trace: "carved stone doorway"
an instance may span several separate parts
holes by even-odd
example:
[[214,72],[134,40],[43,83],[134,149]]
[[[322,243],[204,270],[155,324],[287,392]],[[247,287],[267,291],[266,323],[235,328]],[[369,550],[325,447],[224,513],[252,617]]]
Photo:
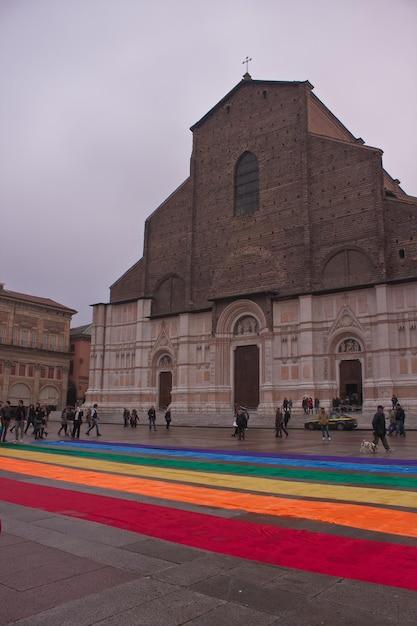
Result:
[[159,373],[159,398],[158,403],[159,409],[165,410],[171,403],[172,381],[172,373],[165,371]]
[[256,409],[259,404],[259,349],[257,345],[250,345],[248,346],[237,346],[234,352],[234,402],[247,408]]
[[348,359],[340,361],[340,374],[339,395],[342,400],[349,397],[349,404],[362,405],[363,398],[362,383],[362,365],[360,359]]

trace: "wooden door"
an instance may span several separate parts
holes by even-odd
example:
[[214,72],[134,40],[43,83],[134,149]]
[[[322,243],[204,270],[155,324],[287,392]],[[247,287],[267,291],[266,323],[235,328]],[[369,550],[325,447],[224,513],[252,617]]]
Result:
[[172,372],[160,372],[159,377],[159,402],[158,404],[160,409],[166,409],[171,403],[172,379]]
[[344,360],[340,362],[340,386],[339,393],[341,398],[349,397],[353,404],[362,404],[362,366],[360,360],[356,359]]
[[258,407],[259,403],[259,349],[257,345],[251,345],[249,346],[240,346],[235,349],[234,356],[234,402],[245,407],[253,409]]

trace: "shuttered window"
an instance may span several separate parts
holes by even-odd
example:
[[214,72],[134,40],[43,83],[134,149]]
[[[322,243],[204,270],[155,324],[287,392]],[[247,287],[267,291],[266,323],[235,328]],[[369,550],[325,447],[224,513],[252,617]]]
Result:
[[235,176],[235,196],[234,211],[235,215],[248,215],[253,213],[258,209],[259,203],[259,170],[257,158],[252,152],[246,152],[241,155],[236,165]]

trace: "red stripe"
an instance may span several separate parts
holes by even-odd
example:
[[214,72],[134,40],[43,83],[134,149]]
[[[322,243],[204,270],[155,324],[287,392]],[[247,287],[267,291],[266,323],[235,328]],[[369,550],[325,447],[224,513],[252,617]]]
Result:
[[127,500],[32,484],[0,478],[0,499],[17,504],[96,522],[177,543],[246,559],[319,573],[409,589],[417,590],[417,547],[329,535],[325,533],[291,529],[223,518],[156,505],[145,504]]

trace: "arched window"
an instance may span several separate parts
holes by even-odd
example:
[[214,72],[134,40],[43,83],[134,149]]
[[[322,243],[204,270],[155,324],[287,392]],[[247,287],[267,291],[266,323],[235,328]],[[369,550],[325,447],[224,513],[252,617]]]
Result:
[[153,296],[152,309],[152,314],[161,314],[181,311],[185,309],[185,284],[182,278],[173,274],[164,279],[158,286]]
[[246,152],[241,155],[236,164],[235,173],[234,204],[234,211],[235,215],[249,215],[255,212],[259,206],[259,168],[256,156],[250,152]]
[[376,272],[369,259],[364,253],[356,249],[345,249],[336,253],[328,260],[323,269],[322,276],[322,285],[327,288],[341,287],[356,284],[361,284],[372,283],[376,278]]

